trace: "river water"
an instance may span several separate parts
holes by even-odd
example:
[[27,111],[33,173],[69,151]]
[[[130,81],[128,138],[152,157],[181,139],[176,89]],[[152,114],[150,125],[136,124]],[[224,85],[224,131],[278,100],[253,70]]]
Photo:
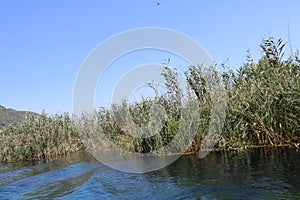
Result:
[[212,152],[204,158],[200,159],[195,155],[188,155],[180,157],[177,161],[167,167],[160,170],[143,174],[132,174],[113,170],[98,162],[86,153],[79,153],[66,157],[50,161],[7,163],[0,163],[0,199],[115,199],[300,199],[300,152],[294,149],[282,148],[264,149],[254,149],[241,152],[231,151]]

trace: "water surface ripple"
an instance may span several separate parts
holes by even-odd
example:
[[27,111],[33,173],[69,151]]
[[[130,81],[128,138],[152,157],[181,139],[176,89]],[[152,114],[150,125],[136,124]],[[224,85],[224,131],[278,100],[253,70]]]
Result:
[[212,152],[202,160],[193,155],[183,156],[171,165],[163,169],[145,174],[130,174],[111,169],[98,162],[86,153],[79,153],[51,161],[7,163],[0,163],[0,199],[123,199],[300,199],[300,153],[294,149],[282,148],[272,149],[254,149],[243,152]]

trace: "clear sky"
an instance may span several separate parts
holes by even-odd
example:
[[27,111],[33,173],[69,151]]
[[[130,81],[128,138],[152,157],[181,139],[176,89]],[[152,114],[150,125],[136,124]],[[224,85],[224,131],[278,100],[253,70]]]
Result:
[[[48,113],[72,111],[72,96],[74,83],[80,66],[91,50],[106,39],[120,32],[135,28],[150,27],[161,27],[176,30],[191,37],[204,47],[211,57],[219,64],[227,60],[226,64],[232,68],[238,68],[245,60],[246,52],[249,48],[255,60],[261,55],[259,44],[265,36],[270,35],[288,40],[288,25],[290,30],[291,45],[294,51],[300,48],[300,1],[254,0],[235,0],[229,1],[205,0],[191,0],[187,1],[171,0],[129,0],[119,1],[115,0],[81,1],[76,0],[62,1],[58,0],[48,1],[30,1],[1,0],[0,6],[0,105],[20,110],[28,110],[40,112],[44,109]],[[164,62],[164,54],[153,62]],[[285,51],[289,52],[289,45]]]

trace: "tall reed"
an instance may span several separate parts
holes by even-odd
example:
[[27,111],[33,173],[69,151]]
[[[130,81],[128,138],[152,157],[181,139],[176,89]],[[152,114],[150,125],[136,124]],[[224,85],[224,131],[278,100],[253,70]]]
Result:
[[277,40],[271,37],[263,40],[261,45],[264,55],[256,64],[248,54],[247,62],[234,73],[232,71],[222,74],[226,83],[228,92],[228,109],[225,127],[223,134],[223,145],[231,145],[236,146],[247,145],[270,145],[291,144],[294,142],[299,142],[300,130],[300,65],[298,56],[291,56],[285,60],[283,51],[285,44],[281,39]]
[[83,147],[74,124],[68,113],[58,114],[52,117],[49,117],[44,113],[39,116],[27,116],[26,121],[21,125],[14,127],[9,127],[0,133],[1,142],[0,149],[0,161],[8,161],[10,162],[20,160],[43,159],[51,157],[51,156],[67,154],[71,152],[75,152],[79,150]]

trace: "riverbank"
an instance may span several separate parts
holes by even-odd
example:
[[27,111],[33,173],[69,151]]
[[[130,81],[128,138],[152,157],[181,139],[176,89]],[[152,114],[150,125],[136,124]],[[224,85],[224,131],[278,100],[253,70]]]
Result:
[[[0,162],[16,162],[22,160],[50,160],[59,156],[66,156],[73,153],[88,151],[82,142],[74,123],[70,119],[68,114],[58,115],[50,117],[44,114],[37,118],[32,117],[27,119],[26,123],[19,127],[11,127],[1,132],[0,133],[1,142],[0,151]],[[246,151],[250,149],[263,148],[277,148],[286,147],[294,149],[298,152],[300,138],[299,138],[293,142],[283,140],[281,144],[262,144],[238,143],[240,144],[233,143],[221,146],[217,143],[210,151]],[[115,143],[118,143],[118,147],[137,153],[144,153],[137,150],[144,148],[140,143],[136,143],[136,146],[133,146],[133,142],[127,139],[120,140]],[[192,143],[186,152],[179,154],[186,155],[199,154],[201,142],[194,139],[191,143]],[[179,153],[170,152],[166,152],[161,155],[173,155]],[[107,144],[104,146],[100,146],[103,150],[111,148]],[[153,150],[154,154],[159,155]],[[45,128],[47,124],[49,129]],[[113,144],[115,147],[117,144]]]
[[[112,145],[117,145],[124,150],[139,153],[157,152],[174,153],[182,152],[183,147],[187,147],[187,152],[198,152],[206,138],[210,123],[214,101],[211,96],[216,94],[208,77],[215,77],[214,83],[223,85],[227,94],[223,96],[226,101],[226,117],[222,126],[217,122],[222,121],[222,116],[215,118],[218,130],[212,141],[215,149],[235,150],[251,148],[258,146],[278,146],[285,145],[299,147],[300,141],[300,60],[298,54],[292,55],[285,60],[283,56],[284,41],[267,38],[262,41],[261,47],[263,52],[262,58],[255,63],[249,54],[244,65],[235,71],[231,70],[217,71],[215,66],[204,70],[202,66],[191,66],[185,73],[188,86],[186,93],[188,99],[185,104],[181,103],[185,92],[179,88],[178,71],[165,65],[162,75],[166,83],[166,93],[152,98],[146,98],[139,102],[129,103],[125,101],[120,105],[114,105],[110,108],[101,108],[91,113],[87,113],[81,116],[72,116],[67,113],[48,116],[44,113],[38,116],[28,116],[25,122],[21,125],[7,128],[0,133],[0,162],[14,162],[20,160],[43,159],[58,155],[63,155],[91,148],[108,148]],[[158,122],[162,124],[157,134],[146,137],[134,137],[126,131],[131,130],[136,130],[142,133],[154,132],[146,126]],[[151,115],[154,104],[166,113],[162,120]],[[182,131],[182,126],[189,128],[194,126],[195,130],[183,134],[178,137],[178,132]],[[197,105],[197,109],[192,108],[187,105]],[[156,90],[155,85],[149,85],[152,89]],[[166,147],[173,141],[172,148]],[[197,121],[197,128],[194,125],[193,120]],[[187,118],[182,117],[184,113]]]

